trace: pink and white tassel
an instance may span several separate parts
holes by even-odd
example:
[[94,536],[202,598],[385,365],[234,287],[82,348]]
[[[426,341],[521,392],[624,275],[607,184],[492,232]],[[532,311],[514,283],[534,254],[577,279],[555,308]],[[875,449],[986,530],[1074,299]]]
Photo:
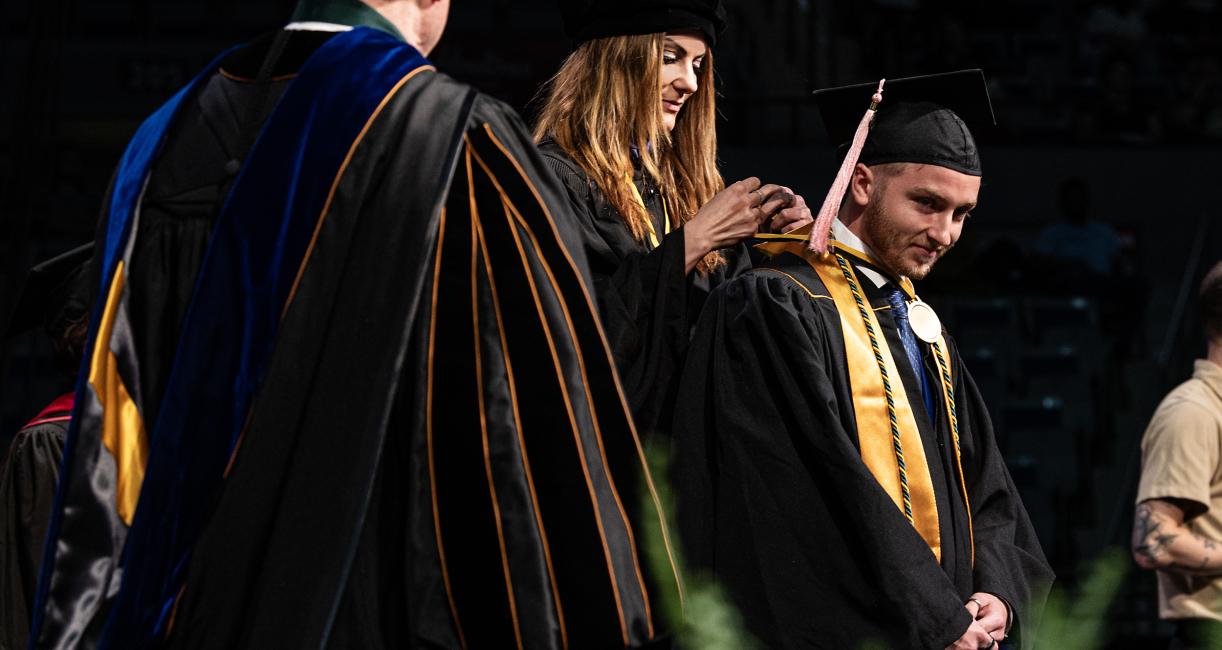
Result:
[[829,236],[832,220],[836,218],[852,175],[865,143],[872,120],[881,101],[885,79],[881,79],[876,93],[872,97],[871,103],[857,128],[846,156],[814,222],[808,246],[811,250],[820,254],[827,254]]

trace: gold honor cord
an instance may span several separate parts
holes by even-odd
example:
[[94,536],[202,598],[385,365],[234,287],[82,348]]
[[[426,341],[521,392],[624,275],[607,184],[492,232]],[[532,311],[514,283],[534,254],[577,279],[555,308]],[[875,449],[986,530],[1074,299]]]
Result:
[[[645,210],[646,216],[646,225],[648,229],[648,234],[652,248],[656,248],[660,245],[660,241],[657,236],[656,231],[642,196],[634,183],[631,175],[626,175],[625,180],[632,191],[635,199],[640,206]],[[665,198],[662,198],[662,202],[664,218],[664,236],[670,233],[671,229],[671,225],[668,210]]]
[[[816,269],[831,293],[840,313],[850,374],[858,437],[864,462],[941,562],[941,545],[939,519],[931,475],[912,409],[902,383],[892,384],[891,377],[899,377],[898,368],[888,346],[877,337],[881,328],[873,311],[862,295],[856,275],[843,255],[835,254],[826,258]],[[829,272],[834,257],[840,279]],[[891,432],[889,437],[882,435],[885,430]],[[855,312],[860,318],[849,317]]]
[[956,464],[969,525],[969,537],[971,552],[971,566],[975,567],[974,526],[972,520],[972,511],[966,487],[966,482],[963,469],[959,430],[953,383],[950,368],[942,351],[946,347],[944,338],[940,336],[937,342],[933,343],[932,347],[938,364],[941,384],[954,444]]
[[907,519],[915,525],[910,491],[901,435],[899,429],[894,392],[890,380],[890,373],[878,342],[876,329],[870,316],[871,311],[860,292],[855,275],[841,255],[836,255],[835,258],[852,294],[856,306],[866,330],[876,363],[880,372],[886,398],[888,419],[892,437],[893,449],[898,471],[899,483],[902,499],[902,508]]
[[[956,466],[963,498],[968,519],[972,566],[974,567],[974,531],[970,501],[966,488],[966,481],[963,469],[959,430],[953,382],[950,367],[943,352],[947,347],[944,337],[939,330],[936,340],[930,341],[939,369],[939,379],[954,443]],[[835,248],[866,263],[881,268],[877,261],[866,253],[837,242],[833,242]],[[910,302],[921,302],[915,293],[915,289],[910,279],[902,276],[898,284]]]
[[[935,340],[930,343],[939,367],[939,379],[954,444],[956,467],[969,524],[969,534],[972,566],[974,567],[974,531],[970,501],[966,488],[966,480],[964,475],[953,380],[950,368],[943,351],[947,346],[943,335],[939,332]],[[870,255],[837,242],[832,242],[836,249],[873,266],[880,266]],[[919,301],[910,278],[904,277],[897,283],[910,302]]]

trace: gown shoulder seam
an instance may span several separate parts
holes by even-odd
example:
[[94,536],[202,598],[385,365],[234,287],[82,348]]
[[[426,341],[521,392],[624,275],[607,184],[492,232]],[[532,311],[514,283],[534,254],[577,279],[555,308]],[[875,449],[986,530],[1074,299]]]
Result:
[[831,300],[830,295],[817,294],[799,280],[792,275],[784,271],[778,269],[767,267],[762,267],[755,270],[782,276],[802,290],[812,299],[824,299]]

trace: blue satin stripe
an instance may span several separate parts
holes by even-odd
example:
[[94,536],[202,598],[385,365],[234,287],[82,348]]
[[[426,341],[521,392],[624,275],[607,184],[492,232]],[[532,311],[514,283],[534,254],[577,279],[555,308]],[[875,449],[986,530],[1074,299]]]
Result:
[[[187,97],[193,95],[229,52],[220,55],[198,75],[142,123],[129,143],[119,163],[111,191],[98,294],[104,297],[113,280],[122,252],[126,250],[136,206],[145,185],[151,164],[160,149],[167,130]],[[75,391],[74,406],[67,433],[60,476],[64,477],[58,487],[43,554],[33,615],[30,641],[33,648],[43,624],[50,580],[56,564],[57,541],[61,534],[72,535],[71,527],[62,526],[65,507],[81,508],[83,504],[75,504],[67,495],[71,485],[90,481],[92,477],[83,475],[81,471],[97,465],[96,458],[76,460],[83,413],[94,399],[88,380],[106,300],[98,300],[92,309],[89,332]],[[81,453],[107,453],[99,440],[81,450]]]
[[140,501],[124,553],[124,580],[101,647],[140,648],[149,646],[164,633],[186,573],[193,545],[201,530],[274,348],[280,318],[337,176],[369,119],[401,80],[428,62],[414,49],[381,32],[365,27],[331,37],[305,64],[273,112],[244,165],[220,215],[192,299],[154,433]]

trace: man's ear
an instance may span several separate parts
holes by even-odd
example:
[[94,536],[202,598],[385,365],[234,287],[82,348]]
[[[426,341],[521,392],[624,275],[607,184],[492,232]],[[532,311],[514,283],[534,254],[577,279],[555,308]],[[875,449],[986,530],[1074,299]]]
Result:
[[875,172],[869,167],[859,162],[855,167],[849,183],[849,199],[856,205],[860,207],[866,206],[869,200],[870,195],[876,180]]

